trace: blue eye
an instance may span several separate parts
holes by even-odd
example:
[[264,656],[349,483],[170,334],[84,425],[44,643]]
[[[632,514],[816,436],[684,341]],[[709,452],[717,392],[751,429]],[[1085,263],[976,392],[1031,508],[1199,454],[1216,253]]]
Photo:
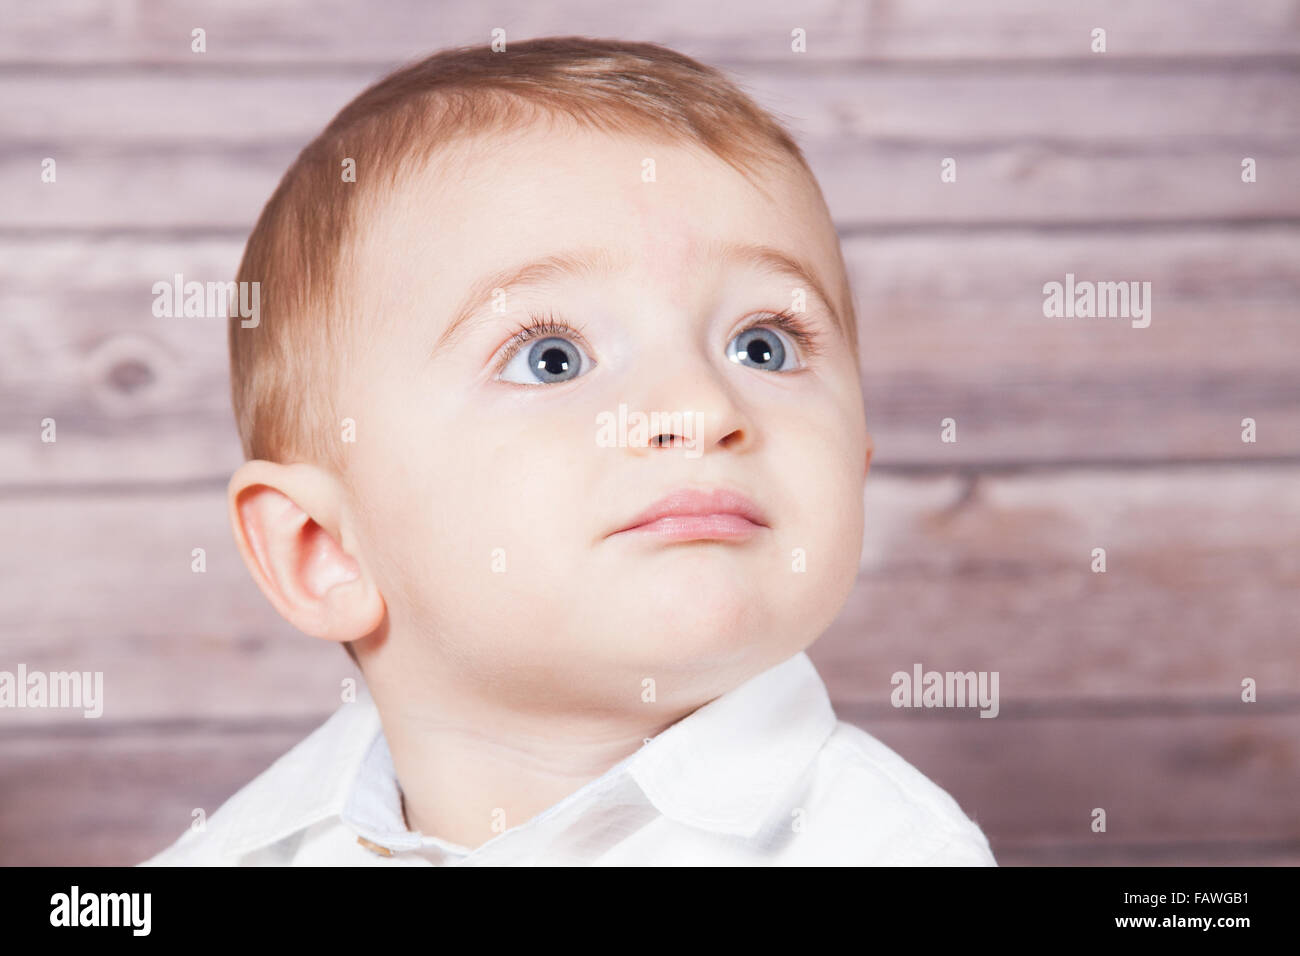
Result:
[[516,339],[498,377],[503,381],[527,385],[550,384],[566,382],[584,373],[591,363],[581,348],[567,338],[555,335],[522,340]]
[[788,371],[798,368],[798,364],[787,364],[787,360],[793,363],[795,356],[795,347],[783,333],[770,326],[759,325],[747,329],[732,339],[727,348],[727,357],[736,363],[763,370],[774,371]]

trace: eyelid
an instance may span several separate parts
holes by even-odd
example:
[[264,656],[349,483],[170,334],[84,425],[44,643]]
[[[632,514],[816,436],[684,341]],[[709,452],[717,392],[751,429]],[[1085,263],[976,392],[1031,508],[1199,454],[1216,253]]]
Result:
[[498,357],[493,372],[494,377],[499,377],[526,343],[535,339],[552,336],[573,338],[589,354],[590,349],[580,327],[576,327],[562,318],[557,318],[551,311],[543,314],[529,312],[529,321],[519,326],[497,353]]
[[[520,326],[496,353],[499,357],[494,364],[493,375],[499,377],[522,348],[531,340],[552,336],[573,338],[589,354],[591,350],[583,334],[583,330],[551,312],[541,313],[529,312],[529,320]],[[801,313],[784,310],[759,314],[735,332],[731,339],[758,327],[771,326],[781,330],[793,339],[802,359],[806,360],[824,354],[823,334],[800,317]]]
[[743,326],[733,335],[732,339],[757,327],[768,326],[774,327],[784,332],[794,340],[803,359],[812,358],[823,354],[825,350],[822,332],[800,318],[801,313],[796,313],[790,310],[784,310],[777,313],[768,313],[757,317]]

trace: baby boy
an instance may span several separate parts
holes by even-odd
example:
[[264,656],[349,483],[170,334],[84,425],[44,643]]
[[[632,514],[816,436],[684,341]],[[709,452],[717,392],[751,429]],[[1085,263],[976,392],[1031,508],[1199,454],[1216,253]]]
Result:
[[247,459],[229,482],[229,510],[238,548],[263,594],[297,630],[347,647],[365,681],[326,723],[147,865],[994,865],[986,838],[949,795],[871,735],[837,719],[805,649],[830,625],[855,584],[863,536],[863,490],[873,451],[862,407],[853,298],[835,230],[819,187],[791,136],[718,72],[660,46],[573,37],[445,51],[389,76],[348,104],[288,170],[251,234],[237,278],[260,284],[260,321],[230,321],[233,401]]

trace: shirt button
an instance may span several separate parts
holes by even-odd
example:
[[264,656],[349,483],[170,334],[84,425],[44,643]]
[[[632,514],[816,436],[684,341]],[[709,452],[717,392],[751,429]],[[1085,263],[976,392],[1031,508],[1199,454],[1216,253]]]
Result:
[[390,857],[394,854],[390,849],[377,844],[361,836],[357,836],[357,842],[367,849],[379,855],[386,857]]

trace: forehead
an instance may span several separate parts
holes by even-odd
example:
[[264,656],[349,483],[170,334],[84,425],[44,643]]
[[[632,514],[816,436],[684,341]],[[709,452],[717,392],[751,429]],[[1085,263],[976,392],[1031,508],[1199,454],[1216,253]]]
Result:
[[359,248],[356,275],[384,290],[417,288],[439,298],[449,316],[466,295],[477,295],[479,285],[517,274],[517,267],[574,252],[602,268],[585,271],[592,277],[622,273],[669,294],[697,278],[703,266],[723,262],[770,272],[780,256],[803,268],[840,316],[838,245],[819,190],[793,161],[766,165],[750,179],[703,148],[577,129],[531,128],[473,137],[448,146],[422,169],[404,176],[371,209]]

